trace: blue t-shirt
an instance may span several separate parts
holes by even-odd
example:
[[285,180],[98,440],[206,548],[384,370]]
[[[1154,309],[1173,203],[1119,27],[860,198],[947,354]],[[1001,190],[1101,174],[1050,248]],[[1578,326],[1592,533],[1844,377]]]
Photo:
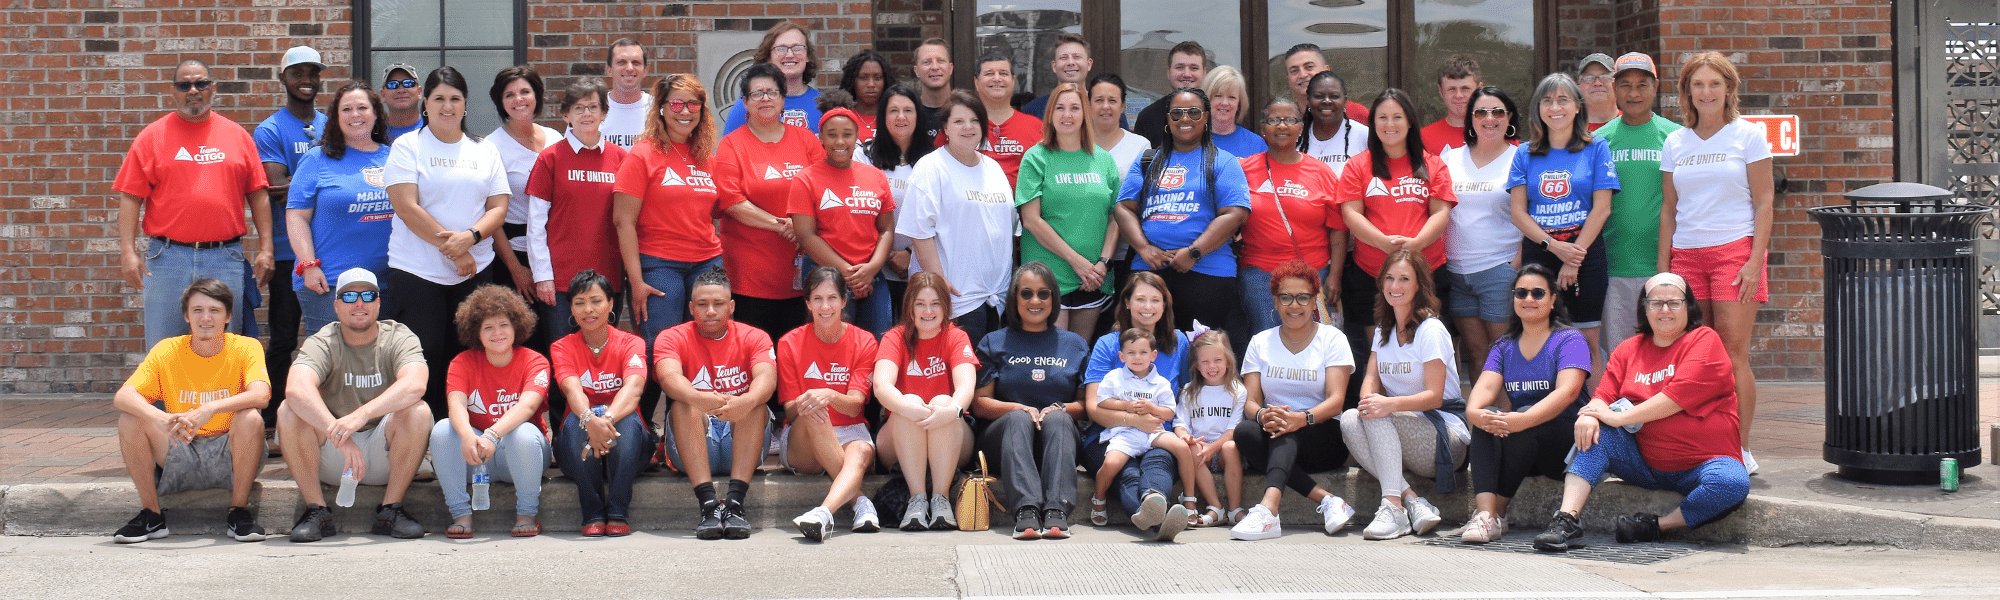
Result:
[[392,143],[405,134],[422,128],[425,124],[426,120],[420,117],[416,122],[409,126],[405,127],[387,126],[387,139]]
[[[1100,383],[1108,372],[1124,366],[1119,354],[1119,332],[1115,331],[1099,337],[1094,344],[1083,374],[1083,384]],[[1189,355],[1187,351],[1190,341],[1185,332],[1175,331],[1177,342],[1173,352],[1159,352],[1155,360],[1155,372],[1165,379],[1178,391],[1185,383],[1183,377],[1189,366]],[[1161,326],[1172,326],[1163,322]]]
[[1074,400],[1089,349],[1085,340],[1078,334],[1052,325],[1043,331],[1033,332],[1006,326],[987,334],[976,346],[979,361],[978,386],[995,385],[994,396],[997,400],[1038,408]]
[[1232,133],[1225,135],[1216,134],[1212,136],[1213,143],[1220,149],[1236,157],[1251,157],[1268,151],[1268,145],[1261,137],[1246,127],[1238,126]]
[[[327,116],[315,110],[310,126],[299,119],[288,110],[281,109],[262,121],[252,133],[259,155],[260,162],[285,165],[288,174],[296,175],[298,163],[307,150],[318,143],[327,123]],[[274,197],[272,201],[272,224],[274,261],[296,260],[289,242],[282,200]]]
[[[330,281],[349,268],[362,267],[378,274],[386,274],[388,267],[388,244],[394,212],[385,190],[384,166],[392,148],[385,144],[373,153],[348,148],[340,160],[329,159],[321,148],[306,154],[295,171],[287,204],[289,209],[310,209],[314,211],[310,222],[315,258],[322,261],[321,270]],[[305,290],[303,278],[293,278],[294,290]]]
[[[795,96],[786,96],[782,109],[782,121],[787,124],[807,128],[817,134],[821,113],[816,103],[821,93],[817,88],[809,87],[805,93]],[[744,99],[740,98],[727,112],[721,135],[726,135],[747,124],[747,110]]]
[[1594,204],[1594,192],[1598,190],[1618,190],[1620,186],[1608,142],[1603,137],[1593,137],[1591,142],[1581,152],[1572,152],[1562,148],[1552,148],[1546,156],[1535,156],[1530,153],[1531,144],[1519,144],[1515,152],[1506,186],[1510,190],[1517,186],[1526,186],[1528,214],[1551,236],[1561,241],[1572,242],[1578,237]]
[[[1144,186],[1144,160],[1134,161],[1123,180],[1120,201],[1137,201],[1140,207],[1139,216],[1146,239],[1153,245],[1164,250],[1183,248],[1193,244],[1224,207],[1250,208],[1246,175],[1236,157],[1229,152],[1217,149],[1213,165],[1215,180],[1212,194],[1208,184],[1208,172],[1201,164],[1202,150],[1170,152],[1154,159],[1168,161],[1149,197],[1139,198]],[[1202,255],[1193,268],[1194,272],[1221,277],[1236,277],[1237,262],[1230,245],[1224,244]],[[1142,258],[1134,256],[1132,269],[1137,270],[1153,270]]]
[[[1575,328],[1563,328],[1552,333],[1536,356],[1531,359],[1522,355],[1518,340],[1504,337],[1496,341],[1483,369],[1500,374],[1504,379],[1503,389],[1508,396],[1513,411],[1520,412],[1527,410],[1555,390],[1558,373],[1566,368],[1582,369],[1587,374],[1591,366],[1589,350],[1583,335]],[[1574,420],[1578,411],[1587,398],[1587,390],[1580,386],[1575,397],[1570,399],[1558,420]]]

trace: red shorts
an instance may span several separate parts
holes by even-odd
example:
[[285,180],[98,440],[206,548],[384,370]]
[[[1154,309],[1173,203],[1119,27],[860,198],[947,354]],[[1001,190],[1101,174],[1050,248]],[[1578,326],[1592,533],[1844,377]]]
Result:
[[[1752,237],[1746,236],[1733,242],[1711,247],[1687,249],[1674,248],[1671,252],[1670,271],[1686,279],[1695,298],[1699,300],[1730,302],[1738,301],[1740,289],[1734,282],[1742,268],[1751,257]],[[1760,303],[1768,301],[1768,261],[1764,262],[1755,294],[1755,301]]]

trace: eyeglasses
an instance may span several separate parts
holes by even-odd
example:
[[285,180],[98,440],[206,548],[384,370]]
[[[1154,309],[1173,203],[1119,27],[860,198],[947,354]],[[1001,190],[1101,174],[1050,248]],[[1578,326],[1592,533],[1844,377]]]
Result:
[[1586,84],[1607,83],[1613,81],[1613,76],[1609,74],[1600,74],[1598,75],[1586,75],[1579,78],[1580,83]]
[[783,54],[806,54],[808,47],[805,45],[783,45],[779,46],[774,46],[770,49],[774,55]]
[[1266,125],[1287,126],[1301,124],[1302,120],[1296,117],[1273,117],[1264,119],[1262,123]]
[[1542,300],[1549,294],[1549,290],[1545,288],[1532,288],[1518,287],[1513,289],[1512,293],[1514,298],[1519,299],[1527,299],[1531,297],[1536,300]]
[[1280,305],[1308,305],[1312,303],[1313,299],[1313,294],[1309,293],[1291,294],[1285,294],[1281,293],[1275,295],[1275,298]]
[[1686,306],[1685,300],[1649,300],[1644,303],[1649,310],[1654,311],[1666,310],[1671,312],[1683,310]]
[[1018,295],[1019,299],[1024,301],[1031,300],[1048,300],[1054,296],[1053,290],[1047,288],[1035,289],[1028,289],[1024,288],[1019,290]]
[[214,85],[215,81],[208,79],[201,79],[193,81],[178,81],[174,82],[173,86],[176,91],[185,93],[194,90],[208,90]]
[[379,291],[342,291],[339,297],[343,303],[368,302],[373,302],[377,300],[379,296]]
[[1503,119],[1508,117],[1510,113],[1506,108],[1481,108],[1471,111],[1472,115],[1477,118],[1488,118]]
[[1540,100],[1540,104],[1545,105],[1568,105],[1576,103],[1574,99],[1566,95],[1552,96],[1544,97]]
[[1183,108],[1172,108],[1167,111],[1168,116],[1171,120],[1180,121],[1178,120],[1200,119],[1204,112],[1203,109],[1195,107],[1185,107]]
[[599,113],[603,111],[603,106],[596,104],[584,104],[580,103],[571,106],[570,110],[573,112],[580,112],[584,114]]
[[392,79],[384,82],[384,88],[388,90],[403,89],[407,88],[412,90],[418,86],[417,79],[409,78],[398,80]]
[[778,90],[755,90],[746,95],[749,100],[769,100],[779,98],[783,93]]
[[310,124],[303,126],[303,133],[310,139],[317,139],[319,136],[317,130]]
[[[665,106],[668,111],[676,113],[682,113],[693,112],[699,110],[700,106],[698,102],[683,100],[668,100]],[[757,98],[758,92],[754,92],[750,95],[753,99]]]

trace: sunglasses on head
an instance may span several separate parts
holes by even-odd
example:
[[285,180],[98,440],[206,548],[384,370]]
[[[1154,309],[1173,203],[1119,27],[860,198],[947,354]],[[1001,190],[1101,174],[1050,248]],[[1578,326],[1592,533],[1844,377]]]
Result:
[[1536,300],[1541,300],[1548,296],[1549,290],[1545,288],[1534,288],[1518,287],[1513,289],[1512,293],[1514,298],[1519,299],[1527,299],[1531,297]]
[[1019,290],[1018,295],[1019,299],[1024,300],[1048,300],[1054,296],[1053,290],[1047,288],[1035,289],[1034,290],[1024,288]]
[[339,298],[343,303],[368,302],[373,302],[377,300],[379,296],[379,291],[344,291],[340,293]]
[[188,92],[192,90],[208,90],[216,82],[208,78],[192,81],[176,81],[173,85],[174,89],[180,92]]
[[384,88],[390,90],[409,88],[413,89],[418,86],[418,82],[413,78],[399,79],[401,80],[393,79],[385,81]]

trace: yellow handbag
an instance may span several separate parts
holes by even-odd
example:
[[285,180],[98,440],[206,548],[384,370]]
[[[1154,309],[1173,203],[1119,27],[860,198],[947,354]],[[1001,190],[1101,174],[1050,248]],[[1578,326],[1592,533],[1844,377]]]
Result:
[[955,512],[959,531],[983,531],[990,528],[992,510],[1002,508],[992,489],[996,479],[989,475],[984,454],[978,452],[979,468],[978,472],[961,474],[958,483],[953,487]]

